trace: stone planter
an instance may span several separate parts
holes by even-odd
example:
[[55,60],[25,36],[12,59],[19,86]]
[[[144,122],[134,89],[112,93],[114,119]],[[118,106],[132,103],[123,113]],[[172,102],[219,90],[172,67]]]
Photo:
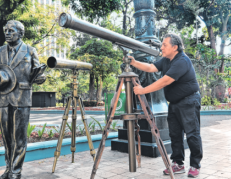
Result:
[[[41,142],[33,143],[29,143],[27,147],[27,154],[26,152],[25,162],[30,161],[43,159],[47,158],[54,157],[54,153],[56,149],[57,143],[58,140],[54,140],[50,141]],[[76,152],[80,152],[89,150],[88,142],[86,136],[82,136],[84,137],[76,137]],[[64,155],[71,154],[70,148],[71,144],[71,138],[66,138],[68,139],[63,139],[61,153],[61,155]],[[99,146],[102,136],[102,133],[97,135],[93,135],[91,136],[93,144],[95,149]],[[112,139],[116,139],[118,136],[118,132],[111,132],[109,134],[105,144],[105,146],[111,146],[111,141]],[[0,166],[5,166],[5,151],[4,147],[0,147]],[[89,158],[91,158],[90,153],[89,151]]]

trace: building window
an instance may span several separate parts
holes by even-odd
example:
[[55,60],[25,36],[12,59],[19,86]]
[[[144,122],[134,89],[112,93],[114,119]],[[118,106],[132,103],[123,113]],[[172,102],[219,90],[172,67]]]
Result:
[[51,56],[55,56],[54,48],[53,50],[52,48]]

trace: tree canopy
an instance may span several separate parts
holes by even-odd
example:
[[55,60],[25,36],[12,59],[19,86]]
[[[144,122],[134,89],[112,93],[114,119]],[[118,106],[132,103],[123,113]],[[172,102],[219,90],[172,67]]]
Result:
[[99,20],[99,18],[106,17],[112,12],[120,9],[120,2],[121,0],[81,0],[75,1],[77,0],[63,0],[63,3],[70,6],[72,10],[74,10],[76,13],[77,14],[82,17],[87,17],[88,21],[93,22],[94,19]]
[[[81,48],[77,48],[71,55],[71,59],[77,59],[81,61],[90,62],[93,66],[93,68],[90,73],[90,77],[89,92],[92,96],[90,96],[91,99],[94,98],[94,91],[93,93],[94,87],[94,78],[95,80],[96,78],[97,82],[98,99],[101,99],[102,87],[103,82],[104,78],[113,73],[117,74],[119,70],[119,63],[122,59],[122,53],[120,50],[116,50],[113,46],[112,43],[104,40],[100,40],[95,38],[92,39],[87,41]],[[100,81],[100,85],[98,88],[98,79]]]

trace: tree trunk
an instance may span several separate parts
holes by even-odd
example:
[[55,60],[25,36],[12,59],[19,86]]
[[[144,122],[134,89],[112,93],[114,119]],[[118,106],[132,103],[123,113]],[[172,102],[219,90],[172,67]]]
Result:
[[206,79],[206,96],[211,97],[211,94],[209,86],[209,70],[207,70]]
[[5,41],[5,37],[4,33],[3,28],[5,24],[5,21],[2,21],[1,19],[0,24],[0,46],[2,46],[3,45]]
[[94,79],[94,74],[90,74],[90,78],[89,89],[89,98],[90,100],[94,100],[94,95],[95,97],[94,93],[95,89],[94,84],[95,77]]
[[103,83],[101,75],[100,77],[100,83],[99,87],[98,94],[97,93],[98,98],[97,102],[101,102],[102,94],[102,89]]
[[[225,44],[228,37],[227,28],[227,24],[229,19],[229,15],[225,16],[227,17],[222,18],[222,24],[221,41],[220,50],[219,55],[224,55]],[[225,87],[224,82],[222,79],[219,84],[215,87],[215,95],[217,99],[221,102],[223,102],[225,95],[226,85]],[[225,60],[223,56],[222,59],[220,60],[222,60],[221,64],[220,69],[219,69],[221,73],[224,73],[224,64]]]
[[215,50],[215,51],[217,54],[216,50],[215,37],[214,33],[213,32],[212,25],[208,26],[207,27],[210,39],[211,47],[211,48]]
[[[227,25],[229,17],[230,16],[226,16],[226,18],[221,18],[223,19],[222,24],[221,40],[220,50],[219,55],[223,55],[224,53],[225,44],[228,37],[227,29]],[[224,71],[224,60],[226,59],[222,58],[222,64],[221,62],[220,72],[223,73]]]
[[99,89],[98,85],[99,87],[98,82],[98,76],[96,79],[97,88],[96,95],[96,100],[98,103],[98,94]]
[[219,82],[219,83],[215,88],[215,97],[221,102],[225,101],[224,100],[225,92],[225,90],[226,87],[223,80],[221,78]]
[[123,33],[125,36],[126,29],[127,31],[126,20],[126,15],[127,11],[126,13],[127,10],[126,10],[124,11],[123,12]]

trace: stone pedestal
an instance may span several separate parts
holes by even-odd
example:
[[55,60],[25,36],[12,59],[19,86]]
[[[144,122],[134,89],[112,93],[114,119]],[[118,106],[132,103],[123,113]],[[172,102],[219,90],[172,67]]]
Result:
[[[140,133],[141,141],[141,155],[151,157],[155,157],[153,158],[160,156],[157,145],[156,144],[155,138],[151,133],[150,127],[146,119],[141,119],[140,121],[139,119],[140,130],[139,135]],[[165,113],[154,114],[155,118],[155,122],[159,130],[161,138],[163,142],[166,149],[167,153],[171,153],[172,152],[171,147],[171,143],[169,135],[169,131],[167,121],[167,114]],[[122,152],[128,152],[127,136],[127,132],[126,125],[124,125],[124,129],[119,129],[118,134],[118,139],[113,139],[111,142],[111,150],[116,150]],[[185,148],[188,148],[187,143],[185,138]],[[136,140],[137,142],[137,137]]]

